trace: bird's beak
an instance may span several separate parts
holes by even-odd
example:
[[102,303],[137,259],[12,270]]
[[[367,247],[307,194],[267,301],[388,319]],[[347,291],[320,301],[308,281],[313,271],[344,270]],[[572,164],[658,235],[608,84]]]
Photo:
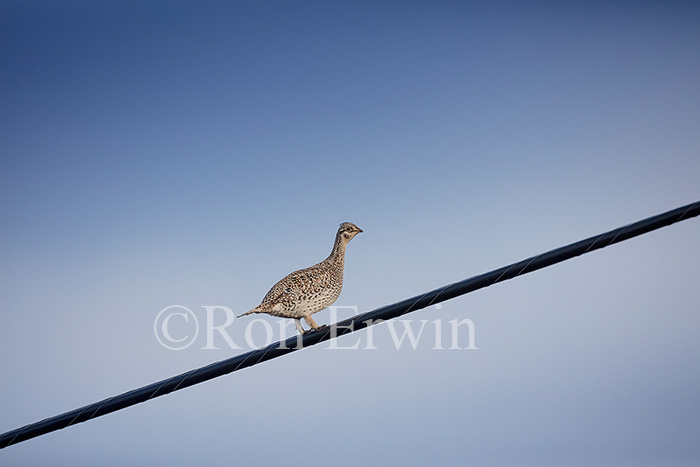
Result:
[[364,231],[362,229],[358,228],[358,233],[363,233]]

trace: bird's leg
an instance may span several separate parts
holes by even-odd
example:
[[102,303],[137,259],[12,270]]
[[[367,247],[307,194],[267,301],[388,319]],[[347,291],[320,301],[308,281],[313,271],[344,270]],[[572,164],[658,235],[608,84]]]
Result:
[[294,319],[296,327],[300,334],[305,334],[309,331],[304,330],[300,319],[296,318]]
[[318,326],[316,322],[313,319],[310,314],[309,315],[305,315],[303,318],[311,328],[315,331],[319,330],[325,327],[326,327],[326,325],[320,326]]

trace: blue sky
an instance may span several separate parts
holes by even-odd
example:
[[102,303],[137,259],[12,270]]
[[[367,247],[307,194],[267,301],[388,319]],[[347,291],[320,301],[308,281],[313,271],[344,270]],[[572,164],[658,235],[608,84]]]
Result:
[[[338,223],[351,220],[366,231],[349,244],[344,290],[337,304],[369,310],[700,199],[700,7],[690,2],[357,2],[3,1],[0,5],[0,348],[0,431],[9,430],[239,353],[218,340],[218,350],[206,349],[203,334],[187,350],[171,351],[158,344],[153,328],[158,311],[173,304],[187,306],[204,322],[206,305],[223,305],[238,313],[254,308],[275,281],[328,255]],[[386,324],[375,329],[376,350],[338,351],[323,345],[2,450],[1,465],[119,465],[266,464],[291,460],[322,464],[331,456],[341,465],[372,464],[579,465],[695,465],[699,462],[700,320],[698,220],[692,220],[405,317],[418,329],[421,319],[433,320],[472,319],[478,350],[434,350],[431,339],[396,350]],[[242,344],[247,321],[240,320],[228,330]],[[360,333],[339,340],[345,346],[365,337]],[[324,310],[315,321],[328,323],[331,314]],[[277,318],[263,318],[277,330]]]

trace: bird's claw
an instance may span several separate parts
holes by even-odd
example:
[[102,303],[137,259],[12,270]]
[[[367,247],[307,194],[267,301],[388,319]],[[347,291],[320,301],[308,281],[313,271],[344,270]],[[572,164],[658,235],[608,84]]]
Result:
[[309,333],[321,330],[327,327],[326,323],[315,328],[310,329],[301,331],[301,334],[304,335],[309,334]]

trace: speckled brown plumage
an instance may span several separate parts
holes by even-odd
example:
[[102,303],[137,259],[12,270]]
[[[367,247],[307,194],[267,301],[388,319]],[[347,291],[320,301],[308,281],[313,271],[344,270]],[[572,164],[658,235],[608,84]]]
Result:
[[256,313],[264,313],[279,317],[294,318],[298,330],[302,333],[306,333],[301,324],[301,317],[315,330],[320,329],[311,316],[333,304],[340,295],[343,283],[343,273],[346,247],[349,241],[363,230],[351,223],[346,222],[341,224],[336,235],[332,253],[323,261],[310,267],[293,272],[278,282],[272,287],[258,306],[239,316],[244,316]]

